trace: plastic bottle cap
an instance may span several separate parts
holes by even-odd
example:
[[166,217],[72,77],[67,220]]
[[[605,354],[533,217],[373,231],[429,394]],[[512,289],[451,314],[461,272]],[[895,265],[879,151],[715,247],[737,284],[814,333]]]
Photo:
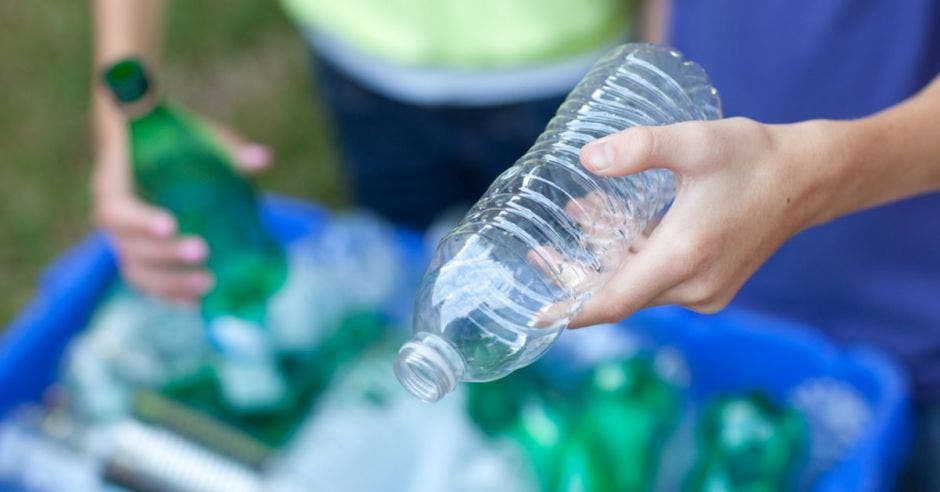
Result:
[[102,77],[118,101],[124,103],[128,103],[136,101],[143,97],[150,89],[150,85],[148,77],[143,65],[139,60],[132,58],[127,58],[119,61],[107,68]]

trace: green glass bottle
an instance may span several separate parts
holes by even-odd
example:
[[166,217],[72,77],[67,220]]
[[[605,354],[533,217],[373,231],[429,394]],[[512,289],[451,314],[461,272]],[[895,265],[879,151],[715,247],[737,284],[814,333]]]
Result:
[[608,467],[606,462],[602,458],[602,452],[591,435],[584,432],[578,432],[569,438],[560,453],[558,460],[558,468],[554,486],[549,491],[554,492],[623,492],[628,489],[619,489],[614,476],[615,470]]
[[600,364],[592,372],[584,401],[588,404],[582,423],[598,450],[599,468],[609,471],[611,483],[606,485],[604,490],[624,492],[652,490],[662,444],[679,417],[681,390],[658,374],[650,357],[639,355],[623,361],[614,361]]
[[522,408],[533,395],[539,393],[539,386],[534,379],[536,375],[531,371],[523,369],[504,378],[484,383],[475,383],[467,385],[467,412],[476,425],[487,435],[495,436],[508,432],[518,424]]
[[267,301],[286,281],[286,262],[282,251],[261,224],[257,196],[253,188],[235,169],[221,145],[202,121],[157,97],[141,61],[126,58],[106,68],[103,78],[128,119],[133,174],[136,192],[145,200],[170,210],[178,220],[180,233],[198,235],[206,241],[210,250],[208,266],[215,278],[215,286],[202,300],[201,309],[207,324],[209,337],[217,350],[217,377],[227,401],[235,408],[246,411],[267,410],[284,404],[286,388],[277,368],[265,325]]
[[570,417],[558,402],[548,400],[535,393],[528,393],[520,404],[518,421],[507,432],[508,437],[520,445],[527,457],[539,484],[539,489],[545,492],[551,492],[558,489],[559,469],[560,460],[570,427]]
[[762,393],[754,392],[748,394],[720,399],[709,405],[702,417],[697,432],[699,452],[696,463],[684,487],[686,492],[780,492],[793,489],[795,468],[805,451],[808,441],[807,428],[800,414],[791,408],[777,405]]

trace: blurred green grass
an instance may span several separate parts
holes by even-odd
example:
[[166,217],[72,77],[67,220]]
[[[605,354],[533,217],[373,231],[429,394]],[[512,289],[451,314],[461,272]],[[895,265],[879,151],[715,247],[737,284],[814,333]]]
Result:
[[[0,3],[0,99],[0,331],[33,295],[41,271],[52,259],[91,230],[88,182],[92,164],[89,117],[91,28],[87,1],[30,0]],[[307,51],[301,37],[273,0],[174,0],[169,2],[162,75],[171,95],[197,112],[229,125],[247,137],[271,145],[276,155],[276,166],[261,178],[261,187],[337,206],[344,204],[342,179],[330,141],[330,130],[310,80]]]

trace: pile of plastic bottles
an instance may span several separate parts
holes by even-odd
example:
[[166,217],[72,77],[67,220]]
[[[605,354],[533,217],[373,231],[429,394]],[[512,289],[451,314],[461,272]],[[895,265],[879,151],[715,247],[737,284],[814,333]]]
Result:
[[[539,491],[770,491],[809,487],[815,474],[831,465],[860,434],[868,418],[866,405],[851,389],[835,380],[811,380],[798,387],[787,401],[774,401],[759,392],[727,396],[698,404],[688,394],[693,381],[679,352],[643,342],[622,326],[598,327],[566,335],[540,363],[489,383],[461,385],[452,396],[432,405],[419,402],[401,388],[391,370],[397,347],[406,337],[407,317],[389,315],[406,303],[419,271],[402,258],[394,230],[371,216],[356,214],[333,219],[323,231],[294,243],[287,252],[287,282],[271,301],[268,326],[286,396],[282,403],[265,411],[242,408],[222,391],[203,316],[195,309],[166,304],[119,286],[99,308],[90,326],[73,341],[63,360],[61,382],[51,389],[43,407],[22,408],[0,425],[0,488],[16,490],[82,492],[127,490],[252,491],[334,490],[343,492],[374,491],[532,492]],[[237,390],[248,398],[271,391],[263,380],[245,379]]]
[[[257,481],[210,478],[220,470],[240,470],[237,476],[252,477],[269,464],[311,412],[311,407],[338,373],[376,343],[395,334],[391,305],[403,305],[401,297],[412,288],[393,228],[369,214],[359,213],[336,217],[319,233],[293,243],[287,252],[286,282],[269,301],[265,336],[275,361],[275,378],[255,378],[256,372],[224,373],[226,351],[214,350],[200,309],[164,303],[118,284],[98,309],[87,330],[75,338],[63,358],[60,382],[48,392],[47,409],[25,409],[9,420],[0,440],[8,452],[0,452],[0,475],[17,481],[28,490],[60,490],[64,482],[73,490],[102,490],[116,459],[145,453],[133,466],[151,462],[156,470],[129,470],[117,475],[133,491],[140,475],[158,484],[175,476],[178,481],[158,486],[176,490],[204,490],[179,476],[206,476],[212,490],[271,490],[268,485],[249,485]],[[206,466],[206,460],[191,459],[183,471],[163,465],[182,448],[227,463],[226,467]],[[83,472],[87,479],[65,481],[66,469]],[[280,394],[276,404],[258,408],[254,401],[271,401],[271,394]],[[61,471],[51,474],[43,467]]]
[[[720,102],[703,71],[673,50],[649,45],[625,45],[605,56],[571,95],[531,151],[497,180],[490,192],[443,241],[417,296],[416,333],[394,363],[405,389],[429,402],[446,398],[433,406],[420,403],[398,385],[392,372],[397,348],[409,337],[402,328],[419,273],[403,256],[394,229],[363,213],[335,218],[324,229],[282,250],[264,226],[256,191],[229,163],[226,153],[201,121],[159,98],[140,60],[124,59],[102,75],[128,119],[135,185],[142,198],[173,212],[183,233],[201,235],[213,250],[207,262],[217,281],[197,309],[168,305],[118,286],[64,356],[61,377],[42,407],[23,408],[0,425],[0,489],[39,491],[287,491],[618,492],[663,490],[768,492],[805,488],[857,441],[870,417],[863,400],[849,387],[835,380],[807,380],[786,398],[773,398],[758,391],[696,400],[689,395],[694,382],[679,352],[633,339],[620,327],[593,328],[556,340],[579,305],[600,286],[627,251],[672,200],[675,187],[670,173],[657,169],[614,181],[588,177],[578,165],[577,149],[586,142],[631,126],[719,118]],[[517,373],[552,345],[551,355]],[[432,226],[432,237],[452,226]],[[459,386],[458,381],[489,381],[493,382]]]

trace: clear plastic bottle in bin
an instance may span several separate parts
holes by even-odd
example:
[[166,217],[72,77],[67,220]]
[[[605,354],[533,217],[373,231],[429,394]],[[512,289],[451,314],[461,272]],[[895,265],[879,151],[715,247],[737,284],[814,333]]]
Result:
[[673,174],[660,168],[625,177],[606,178],[593,175],[579,164],[580,148],[590,141],[635,126],[663,125],[688,120],[705,120],[721,118],[720,100],[702,68],[686,60],[675,49],[647,44],[628,44],[614,49],[597,63],[571,93],[531,149],[496,180],[453,231],[442,239],[415,298],[414,337],[401,347],[394,369],[402,385],[421,400],[436,401],[452,390],[458,381],[490,381],[531,363],[550,346],[582,306],[622,263],[632,243],[651,228],[672,202],[675,190]]

